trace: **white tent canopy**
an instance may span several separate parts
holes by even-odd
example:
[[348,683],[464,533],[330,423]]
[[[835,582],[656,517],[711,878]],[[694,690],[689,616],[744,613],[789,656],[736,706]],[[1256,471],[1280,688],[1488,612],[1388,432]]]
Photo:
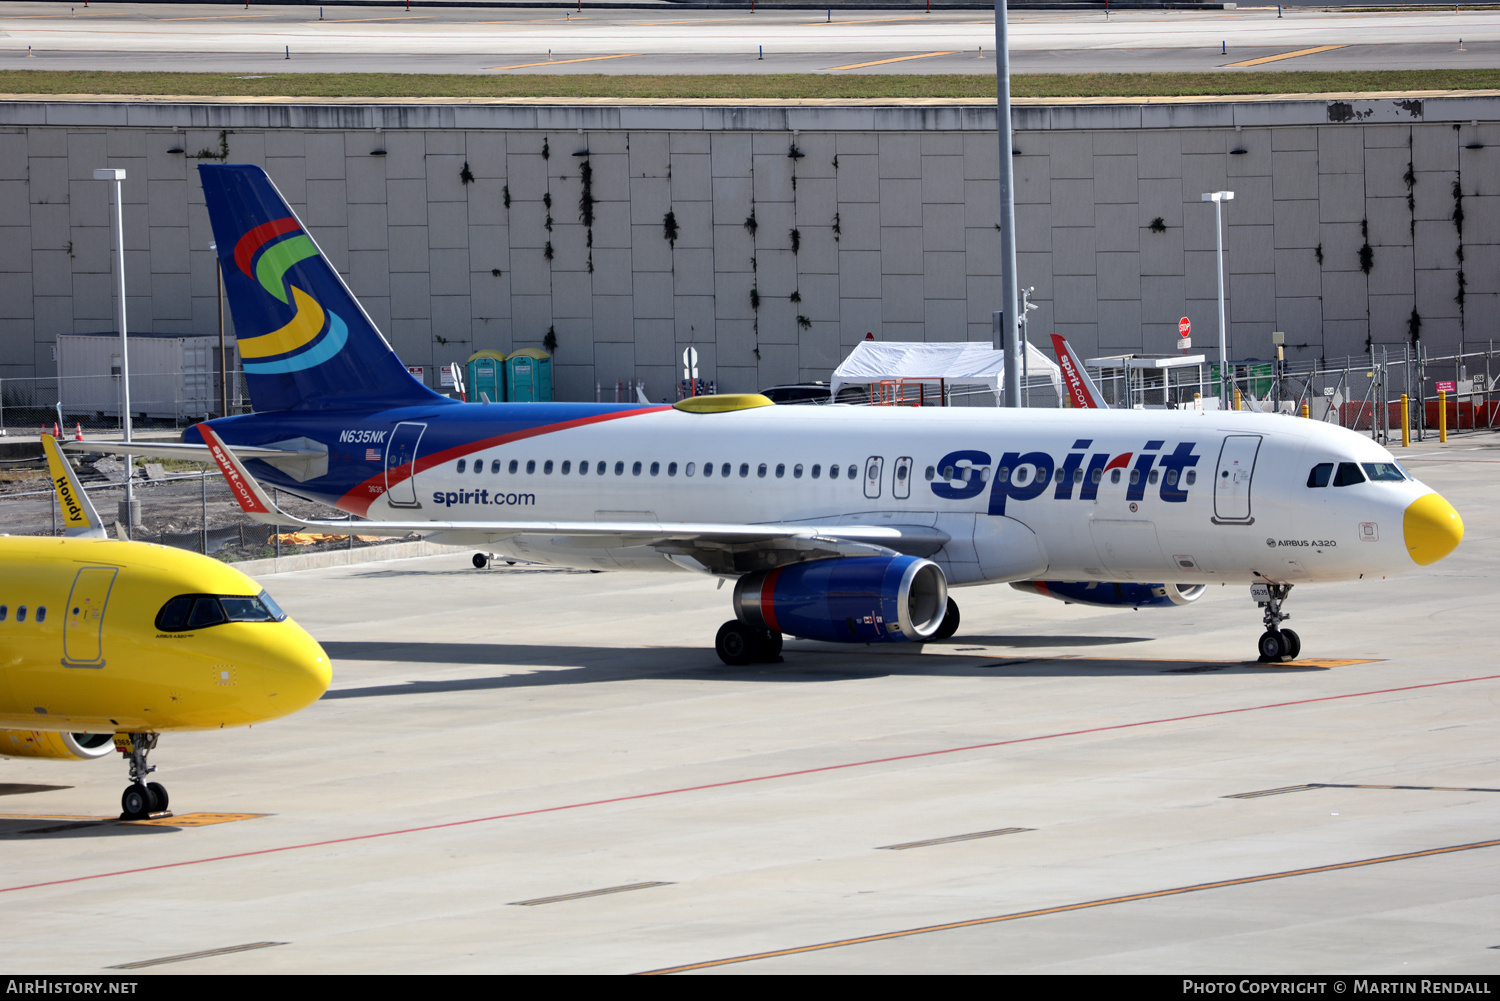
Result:
[[[987,344],[976,342],[942,343],[903,343],[866,340],[859,343],[834,373],[831,382],[831,398],[836,399],[840,388],[846,385],[905,380],[941,380],[948,386],[987,386],[1001,401],[1004,372],[1004,354]],[[1061,395],[1061,369],[1034,345],[1027,343],[1027,375],[1048,378]]]

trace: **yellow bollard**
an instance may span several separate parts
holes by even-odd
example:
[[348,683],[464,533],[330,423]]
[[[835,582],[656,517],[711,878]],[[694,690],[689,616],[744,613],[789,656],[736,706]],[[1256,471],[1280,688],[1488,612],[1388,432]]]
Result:
[[1446,390],[1438,390],[1439,419],[1439,438],[1440,442],[1445,443],[1447,439],[1446,408]]
[[1409,400],[1407,394],[1402,394],[1401,399],[1400,418],[1401,422],[1402,442],[1402,448],[1410,447],[1410,423]]
[[1243,403],[1241,390],[1237,387],[1234,390],[1234,408],[1237,412],[1243,409]]
[[1310,419],[1310,408],[1308,402],[1304,400],[1301,406],[1301,416],[1305,419]]

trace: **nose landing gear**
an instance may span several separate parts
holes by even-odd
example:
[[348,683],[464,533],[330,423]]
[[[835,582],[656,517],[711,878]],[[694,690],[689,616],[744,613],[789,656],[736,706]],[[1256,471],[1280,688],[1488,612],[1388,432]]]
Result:
[[1263,620],[1266,630],[1258,640],[1259,663],[1277,663],[1295,660],[1300,655],[1301,647],[1300,637],[1294,630],[1280,628],[1281,623],[1291,617],[1280,609],[1286,600],[1293,585],[1268,583],[1252,585],[1252,596],[1259,607],[1265,609]]
[[147,775],[156,770],[155,766],[148,765],[147,760],[150,751],[154,749],[158,740],[158,734],[132,734],[122,733],[115,736],[115,747],[129,759],[129,770],[131,783],[121,795],[122,820],[139,820],[166,813],[169,805],[168,791],[159,783],[145,781]]

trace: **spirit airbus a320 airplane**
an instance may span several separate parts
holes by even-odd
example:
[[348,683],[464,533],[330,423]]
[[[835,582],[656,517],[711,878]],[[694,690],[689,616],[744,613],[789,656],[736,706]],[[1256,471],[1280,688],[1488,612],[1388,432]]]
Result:
[[412,378],[262,170],[251,165],[201,165],[200,170],[255,414],[217,419],[157,455],[201,451],[207,440],[250,511],[264,521],[348,531],[348,521],[303,521],[275,512],[250,477],[359,516],[358,532],[413,532],[522,559],[588,569],[693,571],[734,580],[733,618],[718,631],[717,653],[731,665],[778,657],[783,634],[836,642],[918,642],[951,636],[959,621],[949,587],[1006,581],[1063,600],[1138,607],[1184,605],[1212,581],[1255,585],[1265,612],[1259,654],[1289,660],[1301,647],[1281,608],[1292,585],[1401,573],[1446,557],[1462,540],[1462,521],[1444,498],[1409,476],[1384,448],[1352,432],[1299,418],[1233,412],[779,407],[759,395],[702,397],[666,405],[459,403],[435,394]]

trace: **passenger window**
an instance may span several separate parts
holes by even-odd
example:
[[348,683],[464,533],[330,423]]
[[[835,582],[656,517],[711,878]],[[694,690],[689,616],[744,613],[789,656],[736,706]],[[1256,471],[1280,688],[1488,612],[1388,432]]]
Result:
[[622,460],[617,460],[615,464],[614,472],[618,477],[624,474],[624,464]]
[[677,473],[678,465],[675,461],[668,464],[667,471],[667,475],[674,478]]
[[1312,468],[1308,477],[1307,488],[1320,488],[1327,487],[1331,479],[1334,467],[1334,463],[1319,463]]
[[579,461],[578,471],[579,469],[579,475],[587,475],[589,471],[589,461]]
[[1130,472],[1130,483],[1134,485],[1138,484],[1140,479],[1140,469],[1132,469]]
[[1111,484],[1119,484],[1121,477],[1121,470],[1117,468],[1111,471]]
[[499,474],[501,468],[501,464],[500,460],[496,459],[491,462],[491,474]]
[[21,623],[25,621],[27,610],[27,606],[18,606],[16,616],[17,623]]
[[746,478],[749,474],[749,463],[741,463],[739,470],[739,474],[741,478]]
[[1094,485],[1099,485],[1102,481],[1102,469],[1096,469],[1092,471],[1091,480]]
[[1083,482],[1084,474],[1082,469],[1075,469],[1073,480],[1075,484],[1080,484]]
[[45,621],[47,611],[45,606],[38,606],[36,613],[35,621],[39,624]]
[[829,470],[829,479],[837,479],[839,475],[840,467],[836,465],[830,465]]
[[639,476],[642,471],[642,463],[639,461],[635,461],[632,466],[632,475]]
[[516,474],[518,470],[518,460],[514,459],[509,461],[508,472],[511,474]]
[[728,478],[731,474],[731,464],[727,462],[721,464],[720,473],[721,477]]
[[465,472],[466,464],[466,459],[460,459],[457,463],[457,467],[456,471],[459,473]]
[[654,460],[651,464],[649,469],[650,475],[654,477],[659,475],[660,467],[660,463]]
[[1172,469],[1167,472],[1166,479],[1166,484],[1169,486],[1175,486],[1178,478],[1178,472],[1176,469]]
[[571,469],[571,461],[565,460],[561,463],[560,472],[563,476],[569,474]]
[[997,482],[1002,483],[1006,483],[1010,481],[1010,475],[1011,471],[1009,467],[998,467],[997,474]]
[[933,480],[935,477],[936,471],[934,466],[929,465],[925,471],[925,479],[929,481]]
[[800,463],[793,466],[793,477],[800,479],[803,475],[803,467]]
[[1196,481],[1196,470],[1189,470],[1186,475],[1186,481],[1187,485],[1193,485]]
[[606,464],[603,460],[596,462],[595,473],[597,475],[604,475],[606,471]]
[[811,468],[811,476],[814,480],[820,478],[821,468],[820,464],[814,464]]
[[703,477],[709,477],[713,476],[715,467],[713,463],[705,463],[703,469]]
[[0,604],[0,622],[4,622],[8,616],[8,606],[6,605]]
[[526,467],[526,473],[529,475],[534,474],[536,466],[535,460],[528,460]]
[[[779,463],[776,467],[775,474],[777,478],[784,478],[785,472],[785,464]],[[762,470],[764,470],[764,466],[762,466]]]
[[1363,483],[1365,478],[1357,463],[1349,462],[1340,462],[1332,485],[1339,487]]
[[856,478],[856,466],[852,464],[847,467],[846,473],[847,477],[852,480]]
[[687,477],[692,477],[695,473],[695,463],[690,462],[685,465],[684,475]]
[[545,475],[550,475],[553,471],[553,467],[554,465],[553,460],[546,460],[543,467],[543,471]]
[[1158,482],[1159,476],[1159,470],[1153,469],[1149,475],[1149,484],[1154,485]]

